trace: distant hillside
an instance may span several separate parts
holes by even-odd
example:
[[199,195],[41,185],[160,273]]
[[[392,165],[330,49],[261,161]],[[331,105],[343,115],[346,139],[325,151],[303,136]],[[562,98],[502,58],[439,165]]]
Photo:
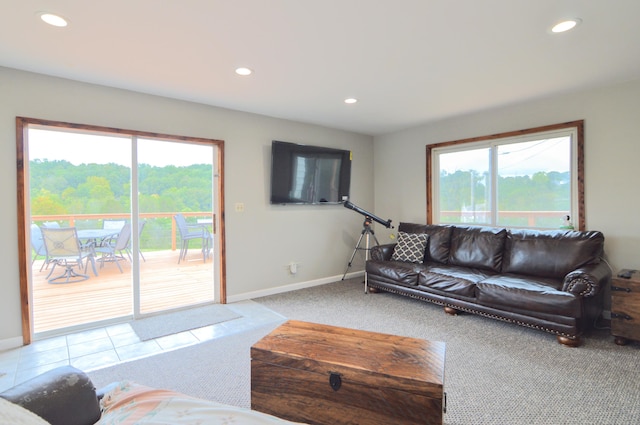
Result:
[[[130,211],[131,174],[129,168],[115,164],[88,164],[74,165],[66,161],[35,160],[30,162],[31,215],[109,213],[126,213]],[[179,167],[174,166],[158,167],[141,164],[139,168],[139,180],[138,187],[140,212],[212,211],[212,168],[204,164]]]

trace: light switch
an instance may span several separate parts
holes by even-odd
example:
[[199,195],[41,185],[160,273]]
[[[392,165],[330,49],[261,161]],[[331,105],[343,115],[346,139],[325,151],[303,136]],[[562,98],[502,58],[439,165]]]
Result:
[[238,212],[244,212],[244,203],[235,203],[235,211]]

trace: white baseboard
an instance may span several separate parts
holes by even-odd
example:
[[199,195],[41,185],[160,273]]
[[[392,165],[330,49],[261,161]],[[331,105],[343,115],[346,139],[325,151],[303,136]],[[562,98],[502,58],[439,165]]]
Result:
[[[339,275],[315,280],[274,287],[263,290],[255,291],[229,296],[227,298],[227,303],[239,302],[242,301],[277,294],[295,290],[308,288],[342,280],[342,275]],[[345,279],[349,279],[364,275],[363,271],[358,272],[348,273],[345,277]]]
[[2,351],[17,348],[23,346],[23,337],[21,336],[17,336],[19,337],[16,337],[0,340],[0,351]]

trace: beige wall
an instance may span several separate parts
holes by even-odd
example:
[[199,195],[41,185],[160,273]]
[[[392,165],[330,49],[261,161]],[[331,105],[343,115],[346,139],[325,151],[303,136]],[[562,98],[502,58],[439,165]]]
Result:
[[621,268],[640,268],[640,226],[638,218],[640,209],[640,193],[637,172],[640,162],[640,79],[603,88],[559,95],[549,98],[529,101],[512,106],[444,120],[397,133],[374,138],[375,192],[375,209],[378,215],[390,216],[399,221],[423,223],[426,219],[426,145],[441,142],[535,127],[544,125],[585,119],[585,203],[587,228],[604,232],[606,257],[614,270]]
[[[587,228],[604,231],[606,256],[613,268],[640,268],[640,228],[636,218],[640,205],[635,173],[640,155],[637,121],[640,116],[640,80],[598,89],[560,95],[437,122],[375,138],[321,127],[49,77],[0,67],[0,160],[1,194],[6,203],[1,213],[8,242],[0,246],[0,265],[3,271],[0,305],[0,342],[21,340],[16,217],[15,116],[22,116],[163,133],[225,140],[227,252],[227,282],[230,301],[320,282],[340,278],[361,230],[362,216],[338,206],[312,207],[292,207],[272,206],[268,203],[269,147],[272,139],[347,148],[354,152],[351,201],[396,225],[400,222],[426,222],[426,185],[425,148],[427,144],[581,119],[585,119],[585,186]],[[375,233],[383,244],[396,229],[385,229],[378,225]],[[291,260],[300,263],[298,276],[290,277],[285,267]],[[245,202],[245,213],[236,213],[232,207],[235,202]],[[352,271],[362,270],[361,264],[355,262]]]
[[[353,152],[351,193],[353,202],[367,209],[373,208],[373,139],[368,136],[289,121],[66,80],[4,68],[0,69],[0,195],[6,202],[0,212],[4,228],[5,243],[0,245],[0,269],[4,272],[0,284],[0,348],[21,339],[21,325],[17,233],[15,118],[20,116],[169,134],[225,140],[225,188],[227,243],[227,291],[229,301],[281,291],[287,286],[303,286],[341,278],[361,230],[362,216],[340,206],[270,206],[269,201],[270,146],[273,139],[349,149]],[[296,277],[289,275],[286,266],[291,260],[300,264]],[[235,212],[233,206],[237,201],[246,204],[244,213]],[[355,262],[351,271],[362,271],[362,263]]]

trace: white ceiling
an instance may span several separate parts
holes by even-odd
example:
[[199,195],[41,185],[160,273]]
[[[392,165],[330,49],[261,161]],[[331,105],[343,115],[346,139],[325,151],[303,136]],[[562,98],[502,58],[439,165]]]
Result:
[[[558,93],[611,84],[640,77],[640,0],[155,0],[0,0],[0,66],[4,66],[93,83],[375,135],[399,130],[439,119]],[[583,23],[569,33],[552,35],[549,30],[556,21],[569,17],[579,17]],[[64,30],[41,23],[37,13],[43,11],[60,14],[71,22]],[[238,77],[233,70],[240,65],[255,70],[250,77]],[[346,97],[356,97],[360,101],[352,106],[343,103]]]

